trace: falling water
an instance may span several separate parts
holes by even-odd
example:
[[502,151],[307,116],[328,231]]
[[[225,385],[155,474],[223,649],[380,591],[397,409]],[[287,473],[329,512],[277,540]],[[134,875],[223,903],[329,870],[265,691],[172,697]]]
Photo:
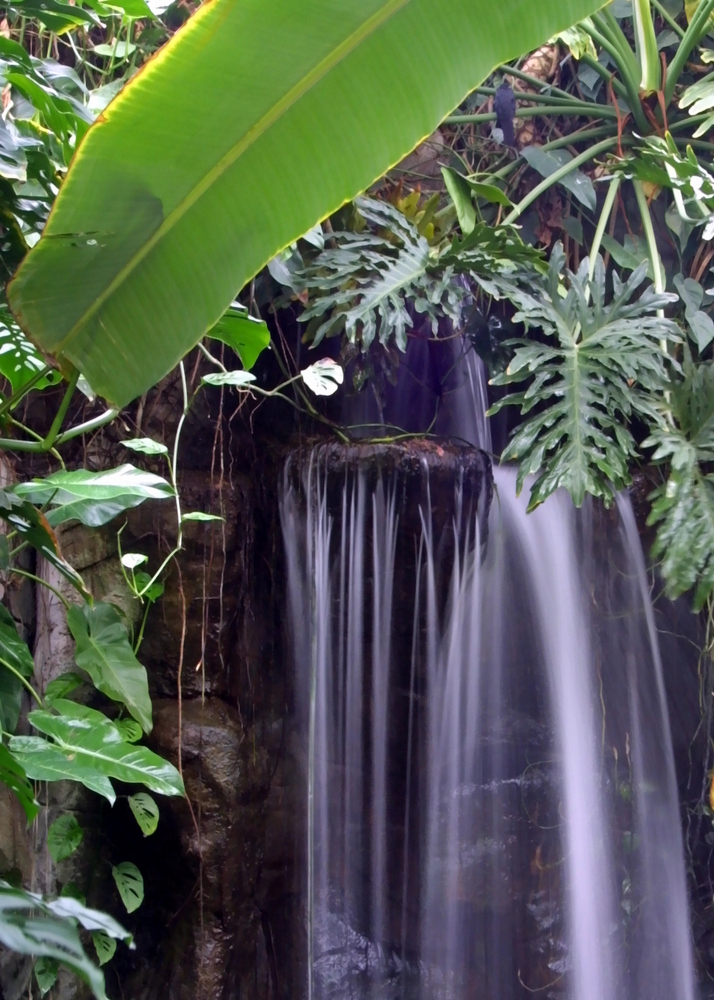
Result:
[[533,995],[589,1000],[692,1000],[694,991],[681,831],[663,676],[645,566],[629,501],[623,496],[611,513],[589,506],[577,512],[567,496],[558,494],[529,516],[510,469],[495,469],[496,492],[485,524],[489,484],[476,449],[422,445],[380,448],[323,446],[287,464],[282,506],[298,692],[311,692],[301,711],[307,742],[308,833],[306,875],[307,973],[295,996],[443,1000],[509,1000]]

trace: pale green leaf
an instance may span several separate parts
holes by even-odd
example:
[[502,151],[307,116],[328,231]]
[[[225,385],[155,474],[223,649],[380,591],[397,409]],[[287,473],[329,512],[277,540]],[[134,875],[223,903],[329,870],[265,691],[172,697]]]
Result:
[[138,793],[129,797],[128,802],[131,810],[141,830],[145,837],[154,833],[157,828],[159,820],[159,810],[157,805],[153,798],[147,793]]
[[91,935],[99,965],[102,966],[111,960],[115,954],[117,945],[115,939],[109,936],[105,931],[99,930],[94,930]]
[[230,386],[242,389],[248,389],[256,377],[247,371],[238,370],[233,371],[209,373],[202,377],[201,383],[216,386]]
[[133,863],[124,862],[112,868],[112,874],[123,903],[128,913],[136,910],[144,900],[144,882],[140,871]]
[[237,352],[245,369],[249,370],[253,368],[259,356],[270,344],[270,335],[266,323],[249,315],[247,311],[234,304],[208,332],[206,336],[224,343]]
[[127,448],[136,452],[151,455],[168,455],[168,449],[165,445],[150,438],[136,438],[122,441],[122,445]]
[[117,468],[98,472],[92,472],[84,469],[71,472],[59,471],[43,479],[19,484],[12,489],[16,495],[33,503],[52,506],[47,515],[48,522],[54,526],[76,518],[90,527],[97,527],[107,523],[120,513],[136,506],[148,499],[166,499],[175,495],[172,486],[159,476],[139,469],[128,463]]
[[54,959],[41,957],[36,960],[34,967],[34,975],[42,997],[54,986],[58,976],[59,968],[58,962]]
[[123,90],[81,142],[42,237],[24,261],[9,290],[10,303],[21,324],[42,348],[76,365],[98,393],[121,407],[154,384],[220,319],[237,292],[268,260],[373,182],[411,150],[497,66],[530,51],[598,9],[602,0],[552,0],[542,3],[503,0],[496,11],[489,0],[363,0],[359,3],[327,0],[315,7],[295,0],[250,5],[241,0],[214,0],[199,7],[191,20]]
[[181,515],[181,520],[184,521],[204,522],[213,521],[222,521],[226,520],[222,516],[207,513],[200,511],[193,511]]

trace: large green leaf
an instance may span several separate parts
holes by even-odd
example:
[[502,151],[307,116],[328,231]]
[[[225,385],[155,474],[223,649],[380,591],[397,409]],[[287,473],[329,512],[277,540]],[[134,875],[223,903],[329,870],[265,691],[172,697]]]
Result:
[[635,300],[634,295],[645,278],[647,264],[641,265],[624,284],[614,272],[612,301],[606,303],[606,277],[602,259],[598,256],[592,281],[588,277],[589,260],[585,258],[576,274],[567,271],[568,289],[564,298],[560,293],[560,274],[564,264],[563,246],[558,244],[552,254],[546,282],[531,281],[529,287],[513,287],[508,295],[520,310],[512,319],[539,330],[539,341],[520,341],[506,372],[492,378],[493,384],[529,383],[524,390],[505,396],[491,410],[496,412],[505,405],[519,405],[527,419],[518,427],[502,455],[504,461],[518,460],[518,492],[529,474],[537,477],[531,487],[529,510],[537,506],[558,488],[565,487],[579,507],[587,493],[602,497],[607,504],[630,480],[629,461],[637,455],[636,444],[628,425],[637,417],[654,427],[662,421],[655,402],[662,396],[667,377],[665,342],[679,340],[677,324],[657,314],[676,297],[646,288]]
[[[99,911],[88,908],[75,899],[67,898],[48,900],[0,881],[0,943],[13,951],[56,961],[72,970],[90,987],[97,1000],[105,1000],[104,977],[87,956],[80,941],[77,924],[86,930],[95,933],[100,932],[112,939],[125,940],[131,947],[131,935],[113,918]],[[51,967],[47,962],[38,979],[44,981],[51,977]]]
[[[184,788],[179,773],[170,763],[146,748],[126,742],[122,730],[100,713],[68,701],[58,700],[53,705],[63,715],[57,715],[41,710],[30,712],[28,718],[34,727],[55,740],[56,747],[65,757],[67,764],[90,769],[104,776],[129,783],[143,784],[152,791],[167,795],[184,795]],[[27,750],[26,743],[33,737],[13,737],[9,745],[12,752]],[[32,776],[27,765],[28,753],[17,754],[28,775]],[[87,785],[86,778],[76,777],[81,781]],[[49,776],[44,780],[55,780]],[[73,777],[66,774],[61,777]]]
[[89,674],[98,689],[112,699],[125,705],[132,717],[138,721],[147,734],[152,729],[152,710],[146,670],[139,662],[134,654],[125,625],[116,609],[109,604],[101,603],[91,607],[86,604],[82,607],[72,606],[67,613],[67,623],[77,644],[75,659],[78,666]]
[[10,303],[20,323],[42,347],[76,365],[97,392],[121,406],[151,386],[217,322],[243,284],[281,249],[366,187],[422,140],[494,67],[533,48],[601,6],[603,0],[449,0],[362,0],[357,4],[339,0],[215,0],[203,6],[102,114],[80,147],[40,242],[30,253],[9,289]]
[[67,749],[38,737],[15,736],[9,740],[9,751],[32,780],[47,781],[72,780],[103,796],[112,804],[117,798],[109,779],[96,768],[86,763],[85,758],[77,759],[71,747]]
[[47,514],[47,522],[53,526],[75,519],[91,527],[97,527],[107,523],[120,513],[138,505],[147,499],[165,499],[175,495],[172,486],[159,476],[139,469],[130,464],[125,464],[117,468],[96,472],[83,469],[70,472],[63,471],[57,472],[41,480],[34,480],[16,485],[12,490],[16,495],[39,505],[51,504],[51,508]]

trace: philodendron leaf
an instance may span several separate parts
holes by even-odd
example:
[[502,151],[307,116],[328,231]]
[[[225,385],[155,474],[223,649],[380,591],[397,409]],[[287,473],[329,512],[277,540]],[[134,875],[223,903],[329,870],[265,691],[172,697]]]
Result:
[[86,604],[80,607],[72,606],[67,613],[67,623],[77,644],[75,659],[78,667],[87,672],[98,689],[110,698],[125,705],[130,714],[139,722],[145,732],[150,733],[152,726],[152,712],[146,670],[135,657],[126,626],[115,608],[108,604],[100,603],[91,607]]
[[14,494],[39,505],[51,505],[46,519],[53,526],[75,519],[91,527],[96,527],[106,524],[121,512],[139,505],[147,499],[166,499],[174,496],[173,487],[161,477],[139,469],[128,463],[117,468],[98,472],[79,470],[72,472],[57,472],[42,480],[33,480],[13,487]]
[[[101,713],[69,701],[56,701],[53,706],[63,714],[57,715],[41,710],[30,712],[28,718],[32,725],[55,741],[54,746],[38,739],[37,743],[43,743],[63,756],[67,765],[81,767],[102,775],[129,783],[143,784],[152,791],[167,795],[184,795],[184,788],[180,775],[174,766],[145,747],[127,743],[121,729]],[[26,744],[33,737],[14,737],[10,742],[10,749],[15,753],[15,744],[24,741],[20,745],[27,759]],[[72,774],[64,774],[60,777],[72,777]],[[51,776],[44,780],[54,780]]]
[[[86,927],[86,922],[81,918],[94,913],[103,918],[107,916],[82,907],[76,900],[57,900],[50,904],[37,895],[10,886],[0,880],[0,944],[20,954],[32,955],[56,961],[70,969],[89,986],[97,1000],[106,1000],[103,974],[87,957],[80,940],[76,920]],[[56,909],[57,904],[76,904],[72,912]],[[121,931],[121,936],[130,942],[131,936],[113,920],[112,925]]]
[[72,855],[82,842],[84,835],[82,828],[74,815],[66,814],[59,817],[48,829],[47,840],[49,852],[54,862],[59,863]]
[[282,249],[371,184],[412,149],[497,66],[535,48],[600,7],[603,0],[502,0],[496,9],[492,0],[324,0],[316,5],[293,0],[249,4],[240,0],[214,0],[200,6],[187,24],[108,107],[80,144],[39,243],[28,253],[8,290],[9,302],[19,321],[42,349],[72,363],[101,395],[121,407],[159,381],[218,321],[241,287]]
[[29,824],[39,812],[39,805],[36,801],[33,786],[28,780],[25,772],[19,763],[4,744],[0,742],[0,781],[12,790],[17,797],[26,815]]
[[222,342],[229,346],[238,354],[245,369],[249,370],[253,368],[259,356],[270,345],[270,334],[265,322],[250,316],[246,309],[235,303],[208,332],[207,336]]
[[36,737],[15,736],[10,739],[8,746],[11,753],[21,766],[29,778],[40,781],[74,780],[105,797],[112,805],[116,798],[111,782],[96,768],[87,763],[85,758],[77,760],[71,748],[65,749],[46,740]]
[[159,812],[157,804],[151,796],[147,793],[138,793],[127,798],[131,810],[141,830],[145,837],[154,833],[157,828],[159,820]]
[[102,966],[112,959],[116,951],[116,941],[102,930],[97,930],[92,932],[92,941],[96,952],[99,965]]
[[140,871],[133,863],[124,862],[112,868],[112,873],[120,895],[126,909],[130,913],[138,909],[144,898],[144,882]]
[[56,960],[44,957],[39,957],[35,963],[34,970],[35,978],[42,997],[54,986],[57,979],[59,970],[59,965]]

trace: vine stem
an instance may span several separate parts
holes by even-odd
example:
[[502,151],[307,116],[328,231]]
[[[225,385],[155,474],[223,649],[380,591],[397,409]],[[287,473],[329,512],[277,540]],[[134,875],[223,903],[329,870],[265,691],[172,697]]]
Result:
[[617,144],[617,136],[604,140],[589,148],[558,169],[533,188],[525,198],[517,204],[504,220],[503,225],[513,224],[528,207],[546,191],[589,160]]
[[617,174],[611,180],[598,222],[591,247],[588,276],[590,283],[593,280],[597,257],[599,253],[602,241],[615,201],[621,181],[621,175]]
[[38,584],[42,585],[53,593],[62,603],[67,611],[70,609],[70,604],[61,592],[47,581],[28,571],[20,569],[12,566],[7,572],[27,578]]
[[44,707],[43,702],[41,698],[26,678],[15,668],[8,662],[4,658],[0,657],[0,665],[3,666],[19,679],[19,680],[41,707]]

